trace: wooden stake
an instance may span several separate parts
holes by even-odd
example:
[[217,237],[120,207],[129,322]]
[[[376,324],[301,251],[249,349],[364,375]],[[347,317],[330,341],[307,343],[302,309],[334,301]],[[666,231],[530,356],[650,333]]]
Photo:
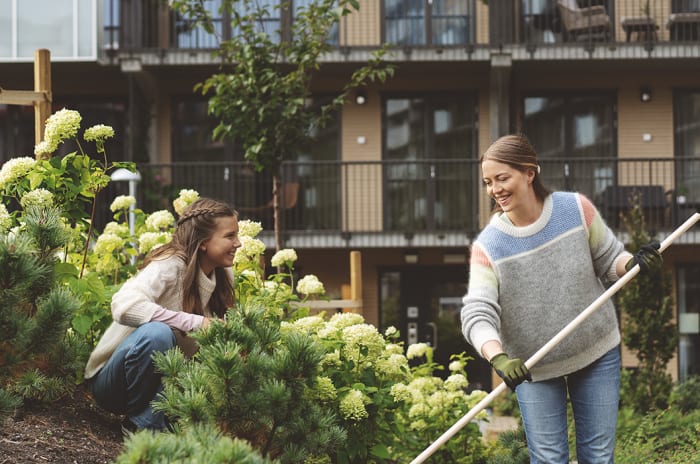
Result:
[[36,49],[34,57],[34,91],[42,93],[47,97],[34,101],[35,117],[35,143],[38,144],[43,140],[46,121],[51,114],[51,102],[52,98],[51,93],[51,78],[50,51],[47,49]]

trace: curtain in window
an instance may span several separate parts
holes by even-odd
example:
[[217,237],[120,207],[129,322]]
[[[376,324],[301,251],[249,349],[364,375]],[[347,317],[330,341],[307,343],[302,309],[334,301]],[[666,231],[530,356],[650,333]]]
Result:
[[700,203],[700,91],[678,91],[674,96],[674,121],[676,172],[676,187],[677,193],[685,195],[688,202],[696,204]]

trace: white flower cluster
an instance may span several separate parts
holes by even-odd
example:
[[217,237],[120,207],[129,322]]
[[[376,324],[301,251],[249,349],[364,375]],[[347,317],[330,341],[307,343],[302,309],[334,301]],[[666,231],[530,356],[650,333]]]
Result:
[[290,266],[298,259],[296,251],[293,249],[282,249],[275,253],[271,259],[271,265],[275,267],[280,267],[284,265]]
[[4,163],[0,171],[0,190],[4,188],[7,185],[15,182],[23,177],[32,170],[36,163],[36,159],[29,157],[19,157],[17,158],[13,158]]
[[342,337],[344,344],[341,354],[347,359],[352,361],[357,365],[375,363],[378,358],[384,353],[385,343],[382,336],[373,325],[364,323],[349,326],[342,329]]
[[143,254],[147,253],[153,249],[168,243],[172,240],[172,234],[169,232],[144,232],[139,235],[138,244],[139,252]]
[[409,345],[406,355],[408,359],[412,359],[424,356],[430,348],[426,343],[416,343]]
[[[265,245],[261,240],[244,235],[240,237],[241,247],[236,252],[234,256],[234,264],[242,264],[254,262],[265,252]],[[240,234],[240,228],[239,230],[239,236]]]
[[252,221],[247,219],[238,221],[239,231],[239,236],[244,237],[248,237],[253,238],[257,236],[262,230],[262,226],[260,222]]
[[179,216],[183,216],[182,215],[189,205],[200,198],[199,192],[191,189],[181,189],[177,198],[172,203],[175,211]]
[[125,210],[129,209],[133,205],[135,205],[136,201],[135,197],[126,195],[121,195],[116,197],[110,205],[110,209],[113,213],[121,210]]
[[104,226],[103,233],[111,233],[122,237],[129,236],[130,233],[128,225],[124,224],[120,224],[116,222],[112,221],[108,223]]
[[0,233],[4,233],[8,231],[12,225],[12,219],[7,209],[4,204],[0,203]]
[[356,389],[350,389],[346,395],[341,400],[339,404],[339,408],[343,417],[347,420],[359,421],[368,417],[368,413],[365,407],[365,395],[360,391]]
[[53,194],[49,191],[43,188],[39,188],[28,192],[24,194],[20,200],[21,206],[25,209],[31,206],[42,207],[50,207],[54,205],[54,199]]
[[148,230],[152,231],[157,232],[164,229],[167,229],[173,226],[175,222],[174,216],[169,211],[165,210],[160,210],[152,213],[145,219],[145,224]]
[[323,284],[316,276],[312,274],[308,274],[299,280],[296,287],[296,291],[301,294],[310,295],[319,295],[325,293],[325,289]]
[[102,124],[99,124],[85,130],[83,138],[87,141],[103,142],[107,139],[113,137],[115,133],[113,128]]
[[53,153],[64,140],[74,138],[79,130],[81,120],[81,116],[79,112],[74,110],[70,110],[63,108],[49,117],[46,122],[43,141],[35,146],[35,155],[49,154]]
[[124,247],[125,243],[124,239],[117,235],[113,233],[102,233],[98,238],[94,246],[93,250],[96,254],[100,255],[104,255],[111,254],[115,250]]

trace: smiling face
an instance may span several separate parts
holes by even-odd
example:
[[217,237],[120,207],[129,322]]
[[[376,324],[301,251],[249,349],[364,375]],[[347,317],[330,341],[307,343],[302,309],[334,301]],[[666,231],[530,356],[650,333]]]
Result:
[[224,216],[215,218],[216,229],[210,238],[206,240],[200,245],[199,250],[200,256],[199,261],[201,269],[206,275],[210,275],[213,270],[218,267],[229,267],[233,265],[233,261],[236,251],[241,245],[238,234],[238,221],[236,216]]
[[512,219],[517,215],[528,213],[537,201],[532,185],[535,175],[534,170],[530,169],[523,171],[514,168],[507,164],[486,158],[481,163],[483,179],[489,196],[495,200],[501,208]]

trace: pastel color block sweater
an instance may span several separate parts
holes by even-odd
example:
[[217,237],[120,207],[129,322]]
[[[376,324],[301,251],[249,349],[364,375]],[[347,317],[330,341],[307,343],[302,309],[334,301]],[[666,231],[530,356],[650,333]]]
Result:
[[[120,343],[139,326],[152,320],[153,316],[163,308],[173,311],[183,311],[182,305],[183,301],[182,285],[186,266],[183,260],[175,256],[154,260],[124,284],[112,299],[111,311],[114,321],[105,332],[91,354],[85,369],[85,378],[89,379],[96,375],[109,359]],[[197,281],[199,288],[199,295],[205,317],[214,317],[209,308],[209,301],[216,287],[216,280],[214,272],[209,278],[200,270]],[[229,278],[233,281],[233,275],[230,271]]]
[[[541,216],[535,223],[521,228],[511,224],[504,213],[495,215],[472,245],[468,292],[463,299],[461,317],[463,334],[481,355],[482,344],[490,340],[499,340],[508,356],[527,360],[539,349],[604,292],[604,285],[619,279],[614,269],[618,259],[629,256],[623,245],[606,225],[592,203],[579,193],[555,192],[546,198]],[[574,331],[531,369],[533,381],[544,380],[569,374],[587,366],[620,343],[618,324],[613,302],[607,301]]]

